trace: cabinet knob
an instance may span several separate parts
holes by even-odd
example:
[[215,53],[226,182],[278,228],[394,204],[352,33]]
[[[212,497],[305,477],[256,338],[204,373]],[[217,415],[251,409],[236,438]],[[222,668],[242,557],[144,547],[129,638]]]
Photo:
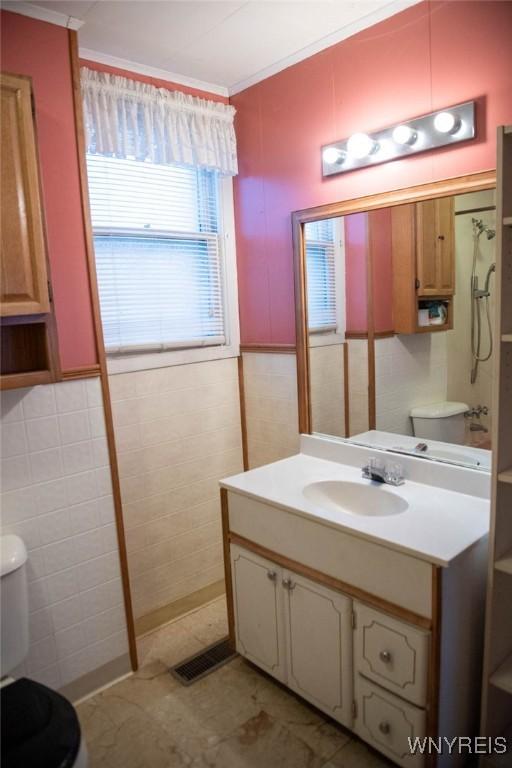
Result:
[[383,721],[378,725],[380,732],[386,735],[390,733],[391,727],[388,721]]
[[267,576],[270,581],[275,582],[277,577],[277,575],[276,571],[267,571]]
[[292,590],[295,588],[295,585],[290,578],[287,578],[283,579],[282,584],[285,589]]
[[443,235],[438,235],[438,239],[440,240],[444,240],[445,238],[445,236]]
[[379,656],[382,662],[388,664],[392,661],[392,656],[390,652],[386,650],[384,650],[379,653]]

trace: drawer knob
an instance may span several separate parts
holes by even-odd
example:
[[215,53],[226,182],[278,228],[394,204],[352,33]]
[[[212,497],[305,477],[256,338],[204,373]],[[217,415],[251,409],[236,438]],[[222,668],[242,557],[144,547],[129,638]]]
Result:
[[295,588],[295,585],[290,578],[287,578],[283,579],[282,584],[285,589],[292,590]]
[[379,655],[380,658],[383,663],[388,664],[392,661],[392,656],[390,652],[386,650],[379,652]]
[[267,571],[267,575],[268,579],[275,583],[277,576],[277,575],[276,571]]
[[391,727],[388,721],[383,721],[378,725],[379,729],[382,733],[386,735],[390,733]]

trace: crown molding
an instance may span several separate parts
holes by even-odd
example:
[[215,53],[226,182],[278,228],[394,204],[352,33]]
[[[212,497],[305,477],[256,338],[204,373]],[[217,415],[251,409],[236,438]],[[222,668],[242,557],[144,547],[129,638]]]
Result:
[[229,91],[230,96],[234,95],[311,56],[341,41],[422,1],[423,0],[393,0],[391,2],[324,37],[269,66],[264,68],[251,76],[230,86]]
[[89,49],[80,47],[79,52],[80,58],[89,60],[155,78],[170,81],[174,83],[225,97],[229,95],[227,87],[178,74],[170,71],[149,66]]
[[40,6],[36,6],[21,0],[3,0],[2,5],[2,9],[19,14],[50,23],[73,30],[77,30],[84,24],[83,20],[55,11]]

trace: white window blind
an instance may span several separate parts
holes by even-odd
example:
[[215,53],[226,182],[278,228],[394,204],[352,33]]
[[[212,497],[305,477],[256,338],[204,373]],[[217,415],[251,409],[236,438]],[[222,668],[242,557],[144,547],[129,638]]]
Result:
[[336,306],[335,236],[335,219],[326,219],[316,222],[309,222],[305,224],[305,243],[307,274],[308,311],[308,323],[310,332],[337,331]]
[[101,311],[106,351],[113,354],[226,344],[223,290],[223,272],[219,230],[219,180],[216,172],[200,168],[168,165],[88,154],[87,160],[92,219]]

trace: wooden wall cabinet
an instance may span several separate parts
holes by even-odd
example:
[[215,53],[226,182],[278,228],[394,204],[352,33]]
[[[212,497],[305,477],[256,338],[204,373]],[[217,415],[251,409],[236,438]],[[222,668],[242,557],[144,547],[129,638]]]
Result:
[[39,173],[37,145],[32,103],[31,79],[27,76],[0,73],[2,131],[1,136],[1,209],[2,227],[0,257],[0,315],[2,324],[1,345],[1,388],[9,388],[49,382],[55,380],[57,367],[55,327],[50,297],[44,221]]
[[[394,329],[396,333],[413,333],[446,330],[453,327],[453,296],[455,292],[455,250],[454,227],[454,205],[452,196],[392,207],[393,306],[394,314]],[[448,310],[447,322],[439,326],[419,326],[418,315],[421,300],[437,300],[444,300]]]

